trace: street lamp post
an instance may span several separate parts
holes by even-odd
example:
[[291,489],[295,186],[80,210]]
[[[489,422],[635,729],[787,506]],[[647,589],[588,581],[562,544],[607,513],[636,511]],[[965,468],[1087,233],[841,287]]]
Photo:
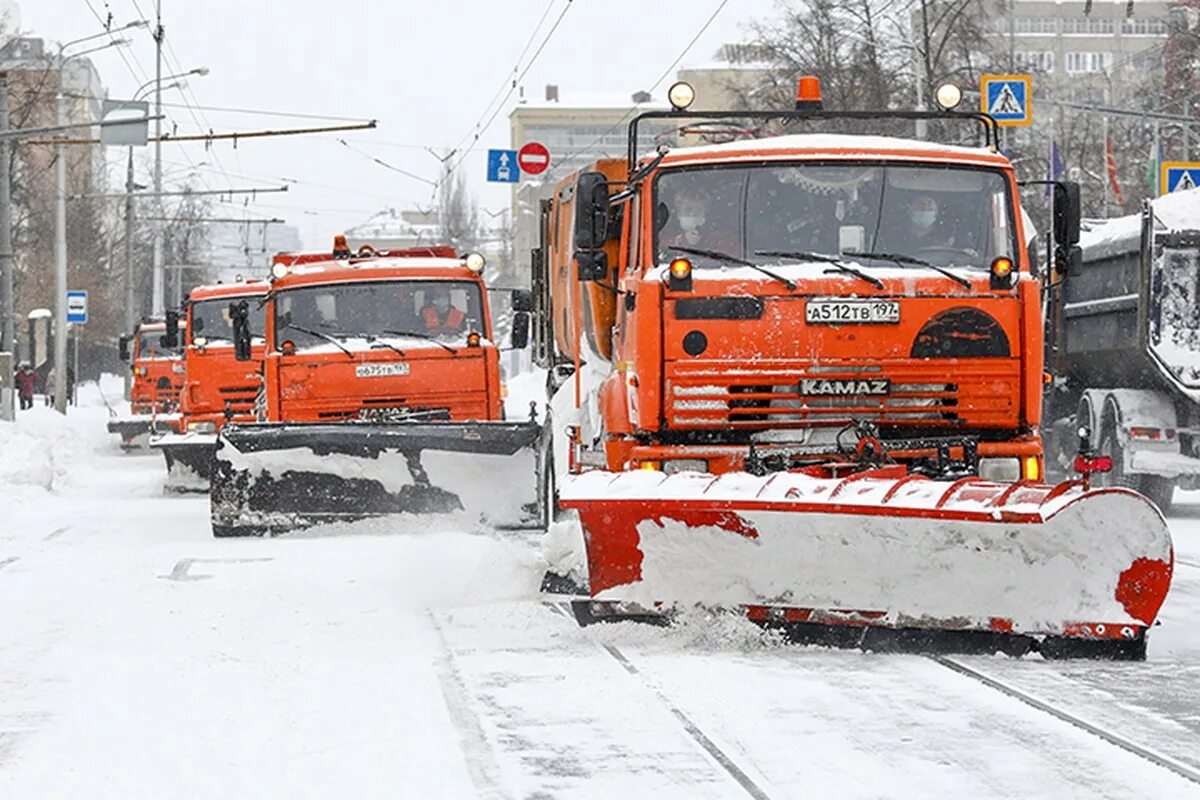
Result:
[[[65,414],[67,405],[66,342],[67,318],[66,302],[67,284],[66,203],[66,180],[65,151],[61,141],[56,141],[54,148],[56,192],[54,252],[55,260],[55,285],[54,366],[55,380],[52,388],[56,411]],[[65,100],[63,89],[64,68],[67,61],[94,52],[116,46],[128,45],[128,40],[112,39],[107,43],[64,57],[65,51],[72,46],[110,35],[110,30],[63,43],[59,48],[57,62],[58,81],[55,98],[57,126],[66,126]],[[140,27],[146,23],[140,21],[124,25],[124,29]]]
[[[125,308],[124,329],[125,333],[132,333],[135,323],[135,301],[133,259],[133,243],[135,210],[133,193],[135,189],[134,176],[133,147],[129,146],[128,153],[125,206],[126,235],[124,281]],[[167,80],[180,79],[162,88],[182,87],[185,83],[182,79],[191,75],[205,76],[209,74],[208,67],[200,67],[177,75],[167,76]],[[139,87],[133,94],[134,101],[141,99],[142,93],[156,83],[152,80]],[[128,369],[125,374],[125,393],[127,398],[131,387],[131,376]]]

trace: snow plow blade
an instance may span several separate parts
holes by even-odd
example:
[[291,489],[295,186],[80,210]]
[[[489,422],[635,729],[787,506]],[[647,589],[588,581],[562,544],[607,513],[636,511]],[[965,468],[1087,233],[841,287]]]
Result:
[[214,454],[211,488],[211,518],[214,536],[272,535],[319,524],[401,514],[461,513],[499,527],[519,527],[536,522],[535,447],[542,428],[533,420],[521,422],[362,422],[227,425],[220,433]]
[[191,432],[184,434],[167,433],[152,437],[150,447],[163,453],[167,469],[167,480],[163,487],[168,491],[179,493],[205,493],[209,491],[213,459],[217,438],[216,434]]
[[109,433],[119,435],[121,439],[120,447],[127,451],[144,448],[148,443],[152,422],[151,416],[140,416],[117,417],[108,420],[106,429]]
[[799,641],[884,650],[951,652],[999,651],[1017,655],[1033,650],[1049,657],[1145,658],[1145,636],[1167,595],[1173,568],[1172,543],[1163,516],[1145,497],[1126,489],[1085,489],[1076,481],[1051,486],[1030,482],[998,484],[971,478],[951,482],[906,475],[903,467],[886,467],[837,478],[792,472],[760,477],[738,472],[725,475],[591,472],[566,479],[560,489],[561,508],[578,510],[586,551],[590,599],[575,602],[580,622],[609,618],[636,618],[690,607],[738,609],[760,624],[778,628]]

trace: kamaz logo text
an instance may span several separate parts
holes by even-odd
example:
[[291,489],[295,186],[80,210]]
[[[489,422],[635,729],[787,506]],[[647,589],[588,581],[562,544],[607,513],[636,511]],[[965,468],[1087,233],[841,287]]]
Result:
[[841,380],[819,379],[800,379],[800,394],[810,396],[844,396],[867,395],[886,395],[890,393],[890,381],[886,379],[857,379]]

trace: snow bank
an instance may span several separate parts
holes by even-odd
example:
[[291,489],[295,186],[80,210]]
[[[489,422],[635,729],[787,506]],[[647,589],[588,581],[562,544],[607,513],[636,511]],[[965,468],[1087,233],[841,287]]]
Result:
[[518,374],[507,380],[508,395],[505,401],[505,410],[507,418],[511,420],[527,419],[531,403],[536,404],[538,419],[542,419],[546,400],[546,372],[540,368]]

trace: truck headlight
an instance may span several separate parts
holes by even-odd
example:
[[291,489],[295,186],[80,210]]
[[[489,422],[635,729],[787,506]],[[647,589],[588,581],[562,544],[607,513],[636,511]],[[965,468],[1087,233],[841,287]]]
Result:
[[985,480],[1000,483],[1010,483],[1021,479],[1021,464],[1020,459],[1013,457],[994,458],[980,458],[979,463],[979,477]]
[[216,426],[214,422],[210,421],[200,421],[196,422],[189,422],[187,425],[188,432],[202,434],[212,434],[216,433]]
[[662,471],[668,475],[684,472],[698,472],[702,473],[707,471],[707,462],[702,459],[674,459],[662,461]]

